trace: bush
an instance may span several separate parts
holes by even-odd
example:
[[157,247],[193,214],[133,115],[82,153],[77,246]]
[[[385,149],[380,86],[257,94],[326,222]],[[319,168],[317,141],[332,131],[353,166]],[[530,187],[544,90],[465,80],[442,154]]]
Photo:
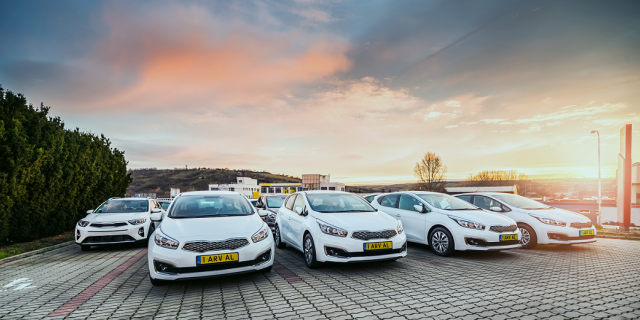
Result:
[[123,196],[131,180],[126,168],[127,163],[122,152],[110,146],[110,142],[105,136],[65,129],[64,124],[59,117],[48,117],[49,107],[33,108],[22,94],[15,94],[0,87],[0,243],[21,242],[58,234],[72,229],[77,220],[84,216],[86,210],[94,208],[110,196]]

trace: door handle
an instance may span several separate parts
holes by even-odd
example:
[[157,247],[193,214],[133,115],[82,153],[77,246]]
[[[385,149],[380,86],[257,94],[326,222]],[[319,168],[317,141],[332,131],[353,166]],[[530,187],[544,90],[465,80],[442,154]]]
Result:
[[401,217],[401,215],[400,214],[396,214],[397,217]]

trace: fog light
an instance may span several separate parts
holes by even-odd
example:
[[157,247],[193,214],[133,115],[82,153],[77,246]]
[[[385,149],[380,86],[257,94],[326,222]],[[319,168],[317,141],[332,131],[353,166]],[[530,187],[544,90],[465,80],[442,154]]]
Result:
[[76,235],[78,241],[81,237],[81,235],[78,229],[77,232],[77,234]]
[[162,262],[156,261],[154,259],[154,262],[155,268],[157,272],[170,273],[178,273],[178,271],[176,267],[170,264]]
[[269,261],[271,257],[271,250],[268,250],[268,251],[259,256],[258,258],[254,260],[254,266],[256,266],[265,263]]
[[142,227],[138,230],[138,234],[142,237],[144,237],[144,227]]
[[407,242],[405,242],[401,248],[401,250],[399,251],[403,252],[407,250]]
[[338,248],[330,247],[325,247],[325,253],[327,256],[334,257],[346,258],[350,257],[350,254],[346,251]]

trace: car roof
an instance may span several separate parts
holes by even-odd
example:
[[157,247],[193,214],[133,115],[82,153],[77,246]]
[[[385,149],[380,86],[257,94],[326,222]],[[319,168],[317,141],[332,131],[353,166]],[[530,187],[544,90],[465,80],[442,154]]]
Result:
[[182,195],[242,195],[238,192],[228,191],[191,191],[189,192],[184,192],[180,194]]
[[494,192],[474,192],[472,193],[468,193],[458,194],[454,196],[467,195],[497,195],[506,194],[508,193]]
[[326,190],[311,190],[307,191],[301,191],[297,193],[317,194],[353,194],[349,192],[338,191]]
[[151,200],[151,199],[139,197],[128,197],[124,198],[114,198],[108,199],[109,201],[118,200]]

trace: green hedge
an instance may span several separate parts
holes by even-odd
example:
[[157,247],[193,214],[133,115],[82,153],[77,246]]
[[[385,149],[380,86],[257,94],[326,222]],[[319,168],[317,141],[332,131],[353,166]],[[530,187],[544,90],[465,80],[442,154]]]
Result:
[[109,197],[124,195],[129,184],[132,180],[126,169],[127,162],[123,152],[110,146],[110,141],[102,135],[98,136],[90,133],[66,129],[60,117],[48,117],[49,107],[33,108],[23,95],[6,91],[0,87],[0,243],[21,242],[59,234],[72,229],[77,221],[85,215],[87,210],[94,208]]

